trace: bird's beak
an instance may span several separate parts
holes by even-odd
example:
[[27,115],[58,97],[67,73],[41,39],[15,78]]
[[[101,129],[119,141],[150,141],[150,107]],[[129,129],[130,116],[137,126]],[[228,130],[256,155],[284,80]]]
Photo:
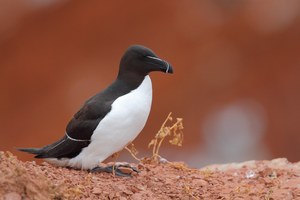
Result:
[[149,56],[145,56],[148,58],[146,62],[146,63],[156,66],[158,71],[162,71],[163,72],[172,74],[173,73],[173,69],[171,65],[171,64],[168,63],[168,62],[157,57]]

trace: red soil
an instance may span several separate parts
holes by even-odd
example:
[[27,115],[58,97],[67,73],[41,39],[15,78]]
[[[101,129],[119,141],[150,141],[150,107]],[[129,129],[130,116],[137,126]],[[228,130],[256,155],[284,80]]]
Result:
[[137,199],[248,199],[300,199],[300,162],[296,163],[290,163],[285,159],[277,159],[270,161],[250,161],[237,164],[215,165],[210,166],[200,169],[192,169],[181,163],[152,164],[142,163],[133,165],[139,168],[140,174],[133,174],[132,178],[115,177],[111,174],[105,173],[90,173],[86,171],[76,170],[64,168],[58,168],[46,163],[39,165],[34,162],[23,162],[19,160],[9,152],[0,152],[0,199],[11,199],[15,200],[28,199]]

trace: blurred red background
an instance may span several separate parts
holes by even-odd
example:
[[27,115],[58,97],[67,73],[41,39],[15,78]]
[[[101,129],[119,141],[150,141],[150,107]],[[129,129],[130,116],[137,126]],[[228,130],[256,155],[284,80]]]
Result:
[[[154,92],[153,107],[146,127],[134,142],[140,152],[139,156],[150,155],[147,145],[157,131],[167,115],[171,110],[174,117],[183,117],[185,127],[185,141],[181,149],[165,145],[160,154],[170,160],[182,160],[195,167],[216,163],[235,162],[252,159],[271,159],[277,157],[286,157],[291,161],[298,161],[300,149],[300,78],[300,61],[299,57],[300,45],[300,2],[275,0],[255,1],[246,0],[240,1],[233,0],[177,1],[168,2],[154,0],[146,2],[136,1],[67,1],[5,0],[0,2],[0,83],[1,87],[0,150],[10,150],[24,160],[32,159],[32,156],[16,151],[15,147],[37,147],[45,145],[58,139],[64,134],[66,124],[87,98],[101,90],[113,81],[116,76],[119,60],[126,48],[132,44],[141,44],[150,48],[173,65],[176,74],[168,75],[157,73],[151,74]],[[123,159],[127,159],[128,154],[123,152]]]

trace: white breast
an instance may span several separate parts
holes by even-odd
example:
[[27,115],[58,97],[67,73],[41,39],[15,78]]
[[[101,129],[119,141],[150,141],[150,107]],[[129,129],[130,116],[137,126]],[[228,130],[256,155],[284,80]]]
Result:
[[121,150],[129,143],[134,140],[144,127],[150,112],[152,100],[152,85],[150,77],[147,75],[141,85],[136,89],[127,94],[120,97],[113,102],[111,111],[107,115],[99,124],[95,130],[92,136],[90,145],[83,149],[79,155],[69,160],[64,160],[64,165],[70,166],[76,168],[91,169],[97,166],[101,162],[114,153]]

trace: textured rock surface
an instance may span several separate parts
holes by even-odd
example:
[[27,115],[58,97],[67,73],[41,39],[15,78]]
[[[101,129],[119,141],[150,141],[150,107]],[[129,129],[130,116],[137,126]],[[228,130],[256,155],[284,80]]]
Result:
[[296,163],[290,163],[285,159],[277,159],[270,161],[251,161],[237,164],[215,165],[210,166],[200,169],[191,169],[182,163],[172,163],[156,165],[148,164],[135,164],[142,171],[131,178],[115,177],[113,175],[104,173],[92,174],[85,171],[75,170],[64,168],[57,168],[45,163],[38,165],[34,162],[24,162],[20,161],[10,153],[6,152],[0,152],[0,199],[92,199],[300,199],[300,162]]

